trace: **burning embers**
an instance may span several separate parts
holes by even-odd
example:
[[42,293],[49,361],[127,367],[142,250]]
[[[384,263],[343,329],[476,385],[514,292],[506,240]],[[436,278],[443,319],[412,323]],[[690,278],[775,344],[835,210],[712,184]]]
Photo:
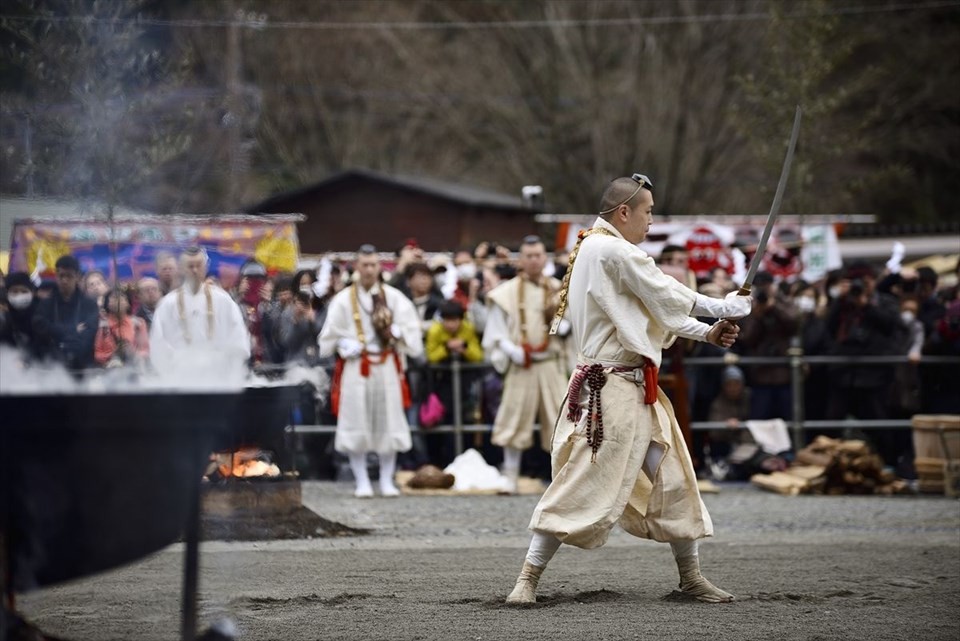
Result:
[[231,452],[216,452],[212,454],[204,477],[212,481],[223,480],[234,478],[275,478],[281,475],[279,467],[271,462],[271,453],[255,447],[247,447]]

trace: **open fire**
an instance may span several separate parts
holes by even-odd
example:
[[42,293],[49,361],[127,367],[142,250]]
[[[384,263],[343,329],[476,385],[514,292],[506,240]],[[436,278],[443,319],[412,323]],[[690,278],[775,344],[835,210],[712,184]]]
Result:
[[258,448],[248,447],[231,452],[216,452],[211,454],[205,477],[211,480],[234,478],[253,478],[260,477],[271,478],[280,476],[281,472],[278,466],[270,461],[270,454]]

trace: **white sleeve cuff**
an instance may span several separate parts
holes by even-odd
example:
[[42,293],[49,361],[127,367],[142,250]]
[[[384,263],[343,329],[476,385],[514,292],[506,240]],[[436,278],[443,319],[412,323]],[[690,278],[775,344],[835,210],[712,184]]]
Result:
[[702,317],[721,318],[725,316],[725,307],[724,300],[706,296],[700,293],[696,293],[695,303],[692,311],[693,315]]
[[707,335],[710,330],[711,326],[701,322],[692,317],[686,319],[681,327],[673,332],[678,336],[703,342],[707,341]]

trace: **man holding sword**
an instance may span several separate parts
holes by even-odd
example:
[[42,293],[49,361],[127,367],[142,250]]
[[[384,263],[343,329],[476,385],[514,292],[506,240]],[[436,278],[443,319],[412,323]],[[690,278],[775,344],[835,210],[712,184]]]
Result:
[[[741,290],[720,300],[700,295],[662,273],[638,244],[644,240],[653,218],[653,185],[647,176],[635,174],[613,180],[603,194],[598,217],[592,228],[583,232],[571,253],[560,296],[560,305],[550,331],[555,331],[563,317],[569,321],[580,355],[555,429],[552,452],[553,481],[539,501],[530,522],[533,537],[520,574],[506,603],[535,604],[539,577],[562,542],[587,549],[603,546],[616,523],[637,537],[670,543],[678,566],[682,594],[707,603],[731,602],[735,598],[701,576],[697,540],[713,534],[712,522],[697,488],[695,473],[670,401],[656,385],[662,350],[680,336],[728,348],[735,342],[739,329],[731,320],[748,316],[752,308],[749,293],[754,264]],[[781,200],[799,127],[799,107],[777,194],[756,255],[761,257]],[[725,319],[710,326],[696,320],[693,316]]]

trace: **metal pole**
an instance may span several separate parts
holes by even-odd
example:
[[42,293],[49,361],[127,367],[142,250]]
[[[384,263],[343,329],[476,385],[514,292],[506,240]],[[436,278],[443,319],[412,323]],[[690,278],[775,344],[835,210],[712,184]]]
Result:
[[[240,174],[242,166],[240,76],[241,56],[239,14],[230,11],[230,21],[227,31],[227,60],[226,69],[227,111],[228,155],[228,185],[227,210],[237,209],[240,201]],[[233,1],[227,3],[228,9],[233,9]]]
[[790,347],[787,352],[790,358],[790,367],[793,415],[791,425],[792,438],[794,451],[798,451],[805,445],[804,422],[804,383],[803,360],[803,350],[799,336],[793,336],[791,340]]
[[200,485],[199,478],[192,488],[185,535],[184,581],[182,599],[182,641],[192,641],[196,638],[197,622],[197,601],[198,583],[200,516]]
[[463,452],[463,435],[461,373],[461,362],[459,354],[453,354],[451,361],[451,377],[453,408],[453,422],[454,428],[455,450],[457,455]]
[[26,194],[28,198],[33,198],[35,194],[34,189],[34,179],[35,167],[33,159],[32,142],[32,123],[29,117],[25,119],[24,140],[25,159],[26,169]]

